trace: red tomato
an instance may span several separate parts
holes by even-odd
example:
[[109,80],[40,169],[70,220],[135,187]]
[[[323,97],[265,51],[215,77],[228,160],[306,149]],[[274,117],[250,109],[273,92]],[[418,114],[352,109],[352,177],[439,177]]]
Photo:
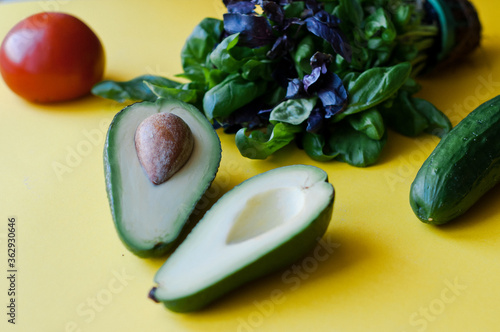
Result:
[[104,52],[101,42],[95,34],[85,23],[73,16],[64,13],[48,12],[43,12],[31,16],[21,21],[10,30],[3,41],[0,50],[0,71],[6,83],[15,93],[28,100],[40,103],[55,102],[73,99],[89,94],[93,85],[101,80],[103,75],[105,62]]

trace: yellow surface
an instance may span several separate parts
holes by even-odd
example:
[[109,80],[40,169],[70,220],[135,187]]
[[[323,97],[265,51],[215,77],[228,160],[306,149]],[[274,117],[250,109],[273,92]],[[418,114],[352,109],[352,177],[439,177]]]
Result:
[[[267,161],[252,161],[241,158],[233,143],[233,136],[221,134],[223,156],[219,173],[209,193],[210,198],[217,197],[248,177],[278,166],[300,163],[316,164],[326,170],[337,191],[334,215],[323,244],[294,266],[242,287],[203,311],[192,314],[175,314],[152,302],[146,296],[153,283],[153,276],[164,260],[140,259],[126,251],[115,233],[104,188],[102,153],[105,132],[113,116],[123,105],[94,97],[52,106],[38,106],[23,101],[8,90],[2,81],[0,85],[0,285],[0,331],[362,331],[497,331],[500,324],[498,309],[500,302],[500,213],[497,207],[500,200],[500,189],[495,189],[466,215],[448,226],[437,228],[418,222],[408,203],[409,186],[421,164],[438,141],[427,135],[412,140],[391,132],[380,164],[366,169],[358,169],[339,162],[327,163],[312,162],[294,147],[285,148]],[[107,53],[107,78],[126,79],[147,73],[171,76],[181,71],[179,53],[185,39],[196,24],[205,16],[222,17],[223,5],[216,0],[162,1],[82,1],[74,0],[0,5],[0,40],[18,20],[30,14],[45,10],[58,10],[78,15],[99,34]],[[476,0],[476,5],[484,26],[484,37],[481,49],[459,66],[420,80],[424,90],[419,95],[434,103],[456,123],[480,103],[497,95],[500,90],[500,5],[496,1]],[[15,216],[17,225],[17,325],[7,324],[7,219]],[[57,173],[56,166],[68,167]]]

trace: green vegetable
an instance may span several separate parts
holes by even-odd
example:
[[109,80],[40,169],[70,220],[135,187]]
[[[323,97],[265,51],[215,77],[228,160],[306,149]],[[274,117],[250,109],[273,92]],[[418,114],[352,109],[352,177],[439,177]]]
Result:
[[203,107],[206,116],[209,120],[220,119],[227,117],[236,110],[263,94],[266,90],[267,85],[265,81],[248,81],[238,74],[230,75],[222,82],[206,92],[203,99]]
[[199,310],[231,291],[252,280],[290,265],[314,247],[325,232],[330,222],[333,209],[335,192],[333,186],[329,183],[325,172],[313,166],[301,165],[294,165],[277,168],[248,179],[228,192],[214,204],[194,228],[187,238],[166,261],[156,274],[155,279],[156,286],[150,291],[150,298],[157,302],[162,302],[168,309],[178,312],[187,312]]
[[288,123],[294,125],[299,125],[308,119],[318,99],[314,97],[308,99],[304,98],[300,99],[293,99],[287,100],[281,103],[272,110],[269,120],[273,123],[279,122]]
[[329,146],[332,151],[338,154],[337,159],[358,167],[366,167],[375,164],[378,160],[387,140],[387,136],[385,135],[379,140],[372,139],[362,132],[355,129],[348,124],[344,124],[335,130],[329,138]]
[[413,104],[415,108],[419,110],[420,114],[422,114],[427,120],[429,124],[427,128],[425,128],[425,132],[429,133],[442,138],[452,129],[452,125],[450,121],[445,114],[440,111],[432,104],[426,100],[418,98],[413,98]]
[[[128,250],[141,257],[161,256],[173,250],[188,229],[187,221],[191,213],[215,177],[221,157],[220,139],[207,119],[192,105],[171,99],[160,98],[153,102],[139,102],[128,106],[115,115],[107,134],[104,149],[104,170],[106,181],[106,186],[111,212],[117,233]],[[144,120],[159,114],[172,114],[183,120],[193,134],[194,148],[187,161],[173,177],[162,183],[156,185],[151,181],[140,160],[135,138],[137,129]]]
[[284,123],[278,123],[275,125],[270,124],[265,131],[255,130],[248,134],[246,127],[241,129],[236,133],[235,141],[240,153],[245,157],[253,159],[264,159],[288,144],[295,138],[295,134],[301,131],[300,127]]
[[296,68],[297,73],[299,78],[303,78],[304,74],[310,74],[311,72],[310,60],[316,52],[317,48],[314,38],[312,36],[308,35],[301,40],[293,52],[293,57]]
[[143,75],[128,81],[122,82],[107,80],[97,83],[92,89],[93,94],[106,98],[115,100],[119,102],[134,101],[154,101],[159,97],[148,87],[147,83],[168,88],[176,88],[181,84],[163,77],[151,75]]
[[171,88],[164,86],[155,84],[145,81],[145,85],[159,98],[163,98],[168,99],[172,98],[180,100],[189,103],[194,104],[199,98],[198,94],[196,90],[177,88]]
[[411,67],[409,63],[403,63],[387,68],[372,68],[360,74],[356,73],[349,74],[344,80],[347,81],[347,89],[349,96],[349,103],[345,111],[337,115],[337,119],[341,119],[348,115],[360,112],[371,108],[386,100],[395,94],[406,82],[411,72]]
[[236,46],[239,40],[239,34],[234,34],[227,37],[219,43],[210,55],[210,60],[213,65],[220,70],[227,73],[237,72],[245,62],[245,58],[240,59],[236,58],[232,51],[236,50]]
[[410,197],[410,204],[417,217],[423,222],[438,225],[446,223],[456,218],[464,213],[472,206],[500,180],[500,95],[486,102],[473,111],[448,133],[439,143],[422,166],[411,186]]
[[[134,81],[134,88],[142,91],[145,100],[152,100],[156,97],[177,98],[203,109],[204,114],[214,125],[232,133],[240,131],[235,143],[244,157],[264,159],[291,142],[308,141],[306,153],[313,158],[329,160],[336,154],[320,147],[334,134],[336,144],[345,148],[369,148],[363,155],[371,157],[363,161],[351,157],[359,152],[343,151],[337,159],[356,165],[367,165],[378,159],[377,153],[381,153],[387,127],[409,136],[416,136],[425,132],[442,137],[452,128],[447,117],[428,101],[413,97],[421,88],[413,79],[422,72],[431,70],[441,62],[461,57],[453,52],[454,46],[473,45],[469,50],[460,50],[460,54],[467,54],[478,44],[480,33],[478,18],[472,15],[468,22],[473,30],[467,32],[467,25],[460,21],[460,10],[450,10],[448,2],[434,0],[423,6],[418,1],[368,0],[320,0],[272,2],[253,0],[228,0],[223,3],[229,8],[222,20],[206,18],[197,25],[186,41],[181,53],[183,73],[176,75],[191,81],[189,86],[173,82],[146,82],[142,88]],[[109,82],[93,92],[103,97],[124,100],[120,89]],[[472,44],[459,41],[459,36],[466,33]],[[294,130],[283,130],[279,123],[295,126]],[[336,127],[343,128],[340,132],[349,134],[339,138]],[[131,94],[132,100],[140,99],[141,94]],[[247,153],[249,145],[259,153]],[[475,13],[471,4],[466,13]],[[270,124],[275,128],[264,133]],[[250,132],[256,130],[254,137]]]
[[382,116],[376,109],[370,109],[365,112],[359,113],[354,115],[347,118],[349,122],[354,129],[363,133],[373,140],[381,140],[385,133],[385,128]]
[[197,82],[205,82],[205,70],[210,68],[209,56],[214,48],[220,41],[220,37],[223,31],[223,25],[221,21],[213,18],[205,18],[195,27],[187,39],[181,51],[181,61],[184,72],[182,76]]
[[340,154],[337,152],[325,151],[330,148],[326,143],[323,135],[318,135],[313,133],[305,132],[302,143],[305,151],[310,158],[317,161],[324,162],[332,160]]

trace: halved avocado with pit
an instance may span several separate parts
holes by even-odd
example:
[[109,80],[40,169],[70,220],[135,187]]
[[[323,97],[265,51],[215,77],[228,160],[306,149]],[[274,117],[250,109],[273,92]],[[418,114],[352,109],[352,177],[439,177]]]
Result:
[[[170,251],[176,246],[191,213],[216,176],[221,157],[221,147],[219,138],[213,127],[199,110],[191,105],[180,101],[160,98],[155,102],[140,102],[128,106],[116,114],[109,128],[104,149],[104,166],[107,192],[114,224],[121,240],[130,251],[141,257],[160,256]],[[143,121],[159,113],[170,113],[180,118],[189,128],[192,134],[193,143],[189,158],[177,172],[163,183],[155,184],[149,178],[138,157],[135,138],[136,130]]]
[[334,199],[334,188],[328,181],[326,172],[318,168],[304,165],[296,165],[277,168],[255,176],[245,181],[227,193],[213,205],[182,243],[160,268],[155,277],[156,286],[150,291],[150,297],[157,302],[161,302],[172,311],[185,312],[199,310],[228,292],[249,281],[291,264],[311,250],[327,229],[332,215]]

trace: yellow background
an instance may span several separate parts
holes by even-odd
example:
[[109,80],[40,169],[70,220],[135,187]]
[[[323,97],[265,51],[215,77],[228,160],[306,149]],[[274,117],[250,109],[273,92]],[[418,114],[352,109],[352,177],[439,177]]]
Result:
[[[311,253],[292,267],[242,287],[203,311],[191,314],[175,314],[146,298],[162,259],[140,259],[126,251],[116,235],[109,210],[104,186],[102,156],[105,132],[110,121],[123,105],[95,97],[49,106],[39,106],[28,103],[11,93],[2,81],[0,87],[0,330],[5,331],[346,331],[408,332],[413,331],[496,331],[499,325],[500,285],[500,214],[497,207],[500,200],[500,188],[489,192],[469,213],[450,225],[438,228],[423,224],[414,215],[408,203],[409,187],[421,164],[438,142],[431,135],[410,139],[391,132],[380,163],[367,169],[355,168],[339,162],[317,163],[308,159],[303,152],[290,145],[265,162],[243,159],[234,146],[233,136],[220,133],[223,150],[220,171],[209,193],[209,203],[248,177],[282,165],[308,163],[326,169],[337,193],[333,218],[325,238],[329,251],[321,251],[321,261]],[[106,78],[123,80],[147,73],[171,77],[181,71],[179,54],[184,41],[195,25],[206,16],[221,17],[225,7],[217,0],[161,1],[76,1],[46,1],[0,5],[0,39],[21,19],[36,12],[54,10],[72,13],[87,22],[102,40],[107,54]],[[500,92],[500,6],[497,1],[476,0],[475,4],[484,26],[483,46],[460,65],[418,80],[424,86],[420,96],[434,103],[456,123],[471,110]],[[17,221],[18,257],[17,318],[15,327],[7,323],[7,219],[13,216]],[[70,171],[58,174],[53,167],[60,164],[69,166]]]

